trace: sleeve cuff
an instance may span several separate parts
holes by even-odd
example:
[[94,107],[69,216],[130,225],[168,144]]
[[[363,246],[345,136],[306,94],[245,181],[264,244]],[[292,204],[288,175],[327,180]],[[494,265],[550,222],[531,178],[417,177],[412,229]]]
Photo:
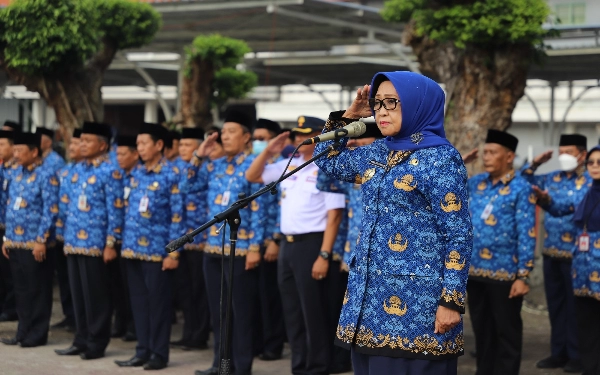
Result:
[[442,292],[442,296],[439,300],[438,305],[443,306],[456,311],[462,314],[466,313],[465,312],[465,298],[464,294],[455,290],[450,291],[444,288]]

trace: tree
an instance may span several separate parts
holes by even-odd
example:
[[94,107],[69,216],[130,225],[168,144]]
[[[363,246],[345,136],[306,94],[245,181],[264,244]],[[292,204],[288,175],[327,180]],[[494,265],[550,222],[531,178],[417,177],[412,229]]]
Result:
[[243,41],[225,37],[217,34],[202,35],[195,38],[191,45],[185,48],[186,61],[181,96],[181,110],[180,114],[184,126],[208,128],[213,122],[211,108],[222,106],[229,98],[242,98],[253,88],[257,85],[257,77],[253,72],[239,71],[235,67],[242,62],[245,54],[251,51],[247,44]]
[[8,7],[0,10],[0,69],[4,70],[12,81],[25,86],[28,90],[36,92],[55,110],[57,119],[67,139],[73,128],[79,127],[84,121],[103,121],[103,106],[101,92],[103,74],[119,50],[138,47],[150,42],[161,26],[161,16],[148,4],[127,0],[13,0]]
[[545,0],[387,0],[381,13],[384,19],[391,22],[407,22],[403,37],[403,43],[410,45],[418,59],[422,72],[444,84],[447,92],[446,132],[449,140],[462,152],[470,150],[483,142],[488,129],[506,130],[511,124],[511,116],[518,100],[523,97],[529,65],[543,54],[542,41],[547,32],[542,26],[549,16],[550,11]]

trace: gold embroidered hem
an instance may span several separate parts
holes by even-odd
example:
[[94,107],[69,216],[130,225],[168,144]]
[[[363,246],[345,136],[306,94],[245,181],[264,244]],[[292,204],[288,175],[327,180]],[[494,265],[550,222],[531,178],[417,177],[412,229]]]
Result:
[[560,250],[554,247],[549,247],[551,248],[543,248],[542,253],[544,255],[554,258],[568,259],[572,259],[573,256],[571,251],[567,250]]
[[443,288],[441,297],[444,301],[448,303],[452,302],[458,306],[460,307],[464,307],[465,303],[464,294],[455,290],[450,291],[445,288]]
[[68,254],[77,255],[82,255],[94,257],[99,257],[103,256],[103,249],[100,249],[96,247],[91,248],[75,247],[71,245],[67,244],[65,244],[63,250],[64,253],[68,255]]
[[[241,248],[236,248],[235,252],[235,256],[246,256],[250,252],[255,252],[260,250],[260,247],[257,245],[251,245],[249,249]],[[206,245],[204,249],[205,253],[209,254],[218,255],[222,255],[222,247],[213,245]],[[225,255],[228,256],[230,255],[230,246],[229,244],[225,246]]]
[[8,238],[4,243],[5,247],[8,248],[13,249],[32,250],[36,242],[34,241],[30,241],[24,242],[8,240]]
[[441,342],[435,337],[426,334],[412,338],[405,338],[382,333],[375,335],[372,330],[362,326],[355,335],[356,330],[353,324],[343,327],[338,325],[336,335],[339,340],[347,344],[352,344],[355,338],[355,345],[359,347],[378,349],[386,348],[387,349],[402,350],[411,353],[418,353],[436,356],[455,355],[462,353],[464,345],[464,339],[462,334],[459,334],[452,340]]
[[498,281],[514,281],[517,275],[513,272],[509,272],[503,269],[499,270],[492,270],[480,268],[476,268],[471,266],[469,270],[469,277],[477,277],[486,278]]
[[135,259],[144,261],[155,262],[162,262],[164,258],[162,255],[141,253],[135,251],[131,249],[124,249],[121,253],[121,257],[127,259]]
[[600,292],[595,292],[591,291],[588,287],[584,286],[582,288],[578,288],[574,289],[574,295],[578,297],[584,297],[593,298],[600,301]]

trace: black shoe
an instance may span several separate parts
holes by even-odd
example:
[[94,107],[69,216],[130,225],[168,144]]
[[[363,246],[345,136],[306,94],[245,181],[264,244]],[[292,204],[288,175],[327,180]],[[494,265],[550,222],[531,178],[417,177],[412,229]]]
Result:
[[113,328],[111,331],[111,338],[116,338],[123,337],[125,334],[125,330],[121,330],[115,329]]
[[32,343],[25,341],[21,341],[20,343],[20,347],[25,348],[31,348],[36,347],[43,346],[47,344],[47,341],[42,342],[38,343]]
[[1,313],[0,316],[0,322],[18,321],[18,316],[15,314]]
[[135,333],[131,332],[126,332],[124,336],[123,335],[122,340],[126,342],[130,342],[137,341],[137,337]]
[[189,344],[184,339],[180,339],[182,340],[172,341],[171,340],[170,345],[174,347],[181,347],[186,346]]
[[472,358],[477,358],[477,354],[475,350],[471,351],[469,353]]
[[66,318],[61,321],[50,326],[51,329],[67,329],[68,327],[72,327],[75,325],[74,322],[71,321]]
[[272,361],[281,359],[282,356],[281,353],[278,354],[270,352],[264,352],[258,355],[259,359],[260,359],[264,361]]
[[19,344],[19,340],[15,337],[11,337],[13,338],[1,338],[0,341],[1,342],[6,345],[11,345],[11,346]]
[[158,357],[154,356],[143,366],[144,370],[159,370],[163,369],[167,367],[167,362]]
[[85,351],[87,352],[80,353],[80,358],[83,360],[92,360],[102,358],[106,355],[105,354],[104,352],[97,352]]
[[194,374],[197,375],[218,375],[219,373],[219,369],[215,367],[212,367],[206,370],[196,370]]
[[69,333],[72,333],[76,332],[76,328],[75,324],[71,324],[73,323],[70,324],[65,327],[65,331]]
[[64,349],[55,349],[55,353],[59,355],[63,355],[70,356],[78,355],[84,352],[85,350],[81,348],[75,346],[71,346],[71,347]]
[[569,360],[565,366],[564,367],[564,372],[569,373],[582,373],[583,371],[583,367],[580,360]]
[[554,357],[550,356],[550,357],[540,360],[536,365],[537,368],[546,369],[561,368],[565,366],[567,364],[568,360],[566,359]]
[[114,363],[118,365],[120,367],[138,367],[142,366],[148,362],[146,359],[139,358],[134,356],[131,359],[123,361],[115,360]]
[[185,351],[196,350],[204,350],[208,349],[208,345],[205,341],[204,343],[196,344],[188,344],[181,346],[181,349]]
[[332,374],[339,374],[348,372],[352,371],[352,367],[350,363],[345,363],[343,364],[339,363],[341,364],[336,364],[331,366],[329,373]]

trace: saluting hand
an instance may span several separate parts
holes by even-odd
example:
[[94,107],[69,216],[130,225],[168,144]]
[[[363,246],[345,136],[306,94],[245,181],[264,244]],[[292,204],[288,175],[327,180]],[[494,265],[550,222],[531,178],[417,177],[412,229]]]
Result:
[[477,147],[466,154],[464,155],[462,155],[463,162],[464,164],[468,164],[474,162],[478,157],[478,153],[479,149]]
[[345,118],[354,119],[371,117],[373,115],[370,107],[368,102],[370,89],[370,85],[365,85],[362,87],[357,89],[357,95],[354,100],[350,106],[345,112],[343,116]]
[[42,262],[45,260],[46,256],[46,245],[44,244],[39,243],[35,243],[34,246],[32,254],[33,254],[34,258],[37,262]]
[[264,152],[265,152],[270,156],[274,156],[280,154],[285,146],[286,142],[286,141],[289,137],[289,132],[283,132],[276,137],[269,141],[268,145],[266,148]]
[[525,282],[519,279],[517,279],[512,285],[509,295],[509,298],[515,298],[520,297],[525,295],[529,293],[530,287]]
[[207,139],[202,142],[196,151],[197,156],[201,158],[207,157],[214,150],[216,141],[219,135],[218,131],[213,133]]
[[534,166],[538,166],[547,162],[552,158],[553,152],[552,150],[549,150],[535,157],[532,163]]
[[461,317],[459,312],[446,307],[439,305],[436,313],[435,328],[434,333],[438,334],[443,334],[449,331],[461,322]]
[[2,247],[2,252],[5,258],[9,259],[9,253],[8,249],[7,249],[5,244],[3,244]]

